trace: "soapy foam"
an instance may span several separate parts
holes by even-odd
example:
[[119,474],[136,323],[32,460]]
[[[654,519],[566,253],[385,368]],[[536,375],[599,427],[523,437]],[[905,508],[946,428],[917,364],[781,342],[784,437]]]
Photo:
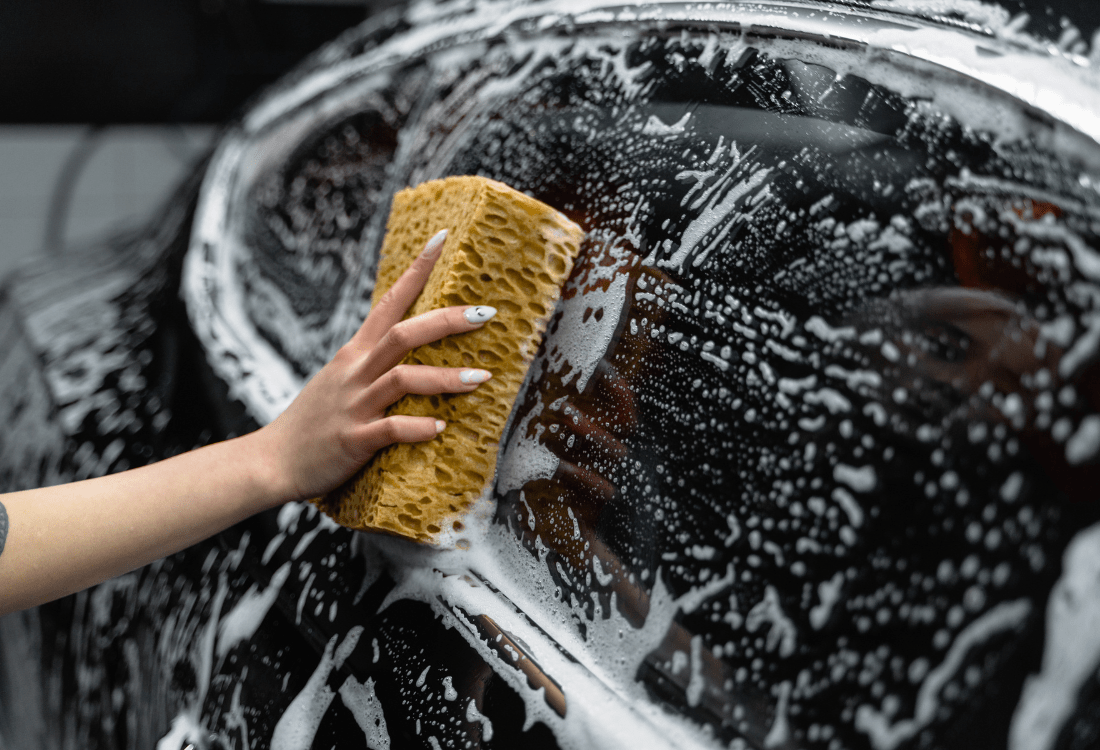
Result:
[[946,683],[953,678],[969,651],[1001,632],[1021,628],[1031,611],[1031,603],[1025,599],[1002,603],[973,622],[956,637],[943,661],[928,673],[921,685],[913,718],[892,721],[880,711],[869,705],[861,705],[856,713],[856,727],[865,733],[875,750],[892,750],[913,737],[933,720],[939,705],[940,692]]
[[390,750],[391,744],[381,704],[375,692],[375,685],[373,679],[368,677],[362,684],[349,675],[339,689],[339,694],[344,704],[352,713],[357,723],[362,730],[367,747],[371,750]]
[[238,644],[251,638],[267,614],[290,573],[291,565],[288,561],[279,567],[273,575],[270,582],[263,592],[258,592],[258,588],[254,583],[236,605],[219,623],[216,653],[218,659],[224,658],[227,653]]
[[1063,575],[1051,592],[1046,611],[1046,639],[1040,673],[1028,678],[1012,718],[1008,746],[1010,750],[1048,750],[1054,748],[1067,720],[1073,712],[1082,686],[1095,674],[1100,655],[1100,526],[1092,526],[1079,533],[1066,549],[1063,564]]
[[333,691],[326,683],[333,669],[339,669],[356,646],[363,630],[362,626],[354,626],[337,648],[338,635],[334,635],[327,643],[320,661],[304,687],[292,701],[275,726],[271,741],[271,750],[309,750],[319,726],[334,697]]

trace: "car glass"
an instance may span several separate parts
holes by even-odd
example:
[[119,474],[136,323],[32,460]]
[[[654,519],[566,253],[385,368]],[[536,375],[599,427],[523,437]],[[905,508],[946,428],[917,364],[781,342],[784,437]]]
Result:
[[[1043,619],[1044,593],[1059,576],[1061,550],[1093,513],[1074,501],[1088,498],[1100,436],[1096,412],[1097,196],[1083,163],[1097,154],[1057,152],[1040,126],[1025,136],[968,127],[942,111],[858,76],[747,46],[739,36],[677,32],[491,45],[465,66],[451,63],[410,149],[409,183],[449,174],[480,174],[499,179],[558,207],[589,231],[586,245],[517,410],[499,471],[497,522],[522,542],[540,572],[514,589],[541,585],[541,601],[577,631],[611,679],[643,681],[647,691],[731,742],[892,748],[990,696],[989,680],[1018,685],[1035,665],[1013,660]],[[654,615],[664,619],[642,659],[630,629],[650,631]],[[497,305],[519,304],[523,289],[503,284]]]
[[362,320],[373,285],[376,252],[363,252],[373,245],[393,189],[388,170],[398,146],[398,136],[423,85],[424,71],[412,66],[385,75],[386,84],[350,94],[333,112],[308,112],[304,127],[278,122],[266,133],[260,133],[251,146],[262,162],[246,180],[239,211],[231,216],[233,238],[239,242],[235,284],[242,288],[244,312],[255,329],[303,378],[315,372],[350,335],[348,320]]

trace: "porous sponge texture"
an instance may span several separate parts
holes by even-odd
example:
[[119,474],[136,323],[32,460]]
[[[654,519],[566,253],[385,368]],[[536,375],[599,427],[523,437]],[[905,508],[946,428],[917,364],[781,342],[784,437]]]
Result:
[[463,516],[493,480],[502,432],[583,239],[583,230],[558,211],[502,183],[484,178],[465,176],[432,181],[398,193],[393,201],[372,300],[375,304],[441,228],[449,230],[443,250],[426,285],[406,317],[453,305],[491,305],[499,311],[483,328],[436,342],[412,351],[404,363],[451,367],[479,367],[491,371],[494,377],[470,393],[433,396],[408,395],[393,405],[387,413],[434,417],[446,421],[447,429],[429,442],[392,445],[376,454],[368,465],[341,488],[317,502],[320,507],[342,525],[358,529],[382,531],[434,545],[448,544],[463,528]]

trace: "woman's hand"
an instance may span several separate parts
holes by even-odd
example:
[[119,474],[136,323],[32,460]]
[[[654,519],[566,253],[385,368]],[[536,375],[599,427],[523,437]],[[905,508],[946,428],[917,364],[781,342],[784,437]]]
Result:
[[0,614],[35,605],[84,588],[188,547],[254,514],[287,501],[321,495],[345,481],[379,449],[392,443],[427,440],[443,429],[434,419],[384,415],[386,408],[407,393],[430,394],[471,391],[491,376],[487,371],[399,365],[410,350],[449,335],[477,329],[496,313],[492,307],[454,307],[433,311],[406,321],[400,320],[420,292],[442,247],[445,234],[441,232],[375,307],[359,331],[310,382],[282,416],[257,432],[195,450],[141,468],[79,482],[2,495],[0,509],[6,508],[11,530],[4,544],[4,526],[0,526]]
[[488,306],[464,306],[439,309],[402,321],[405,314],[420,293],[440,253],[446,234],[445,229],[430,240],[422,253],[374,307],[358,331],[310,381],[282,415],[253,435],[266,444],[265,454],[271,458],[272,504],[320,496],[346,481],[379,450],[393,443],[428,441],[444,429],[446,424],[428,417],[384,416],[387,408],[407,394],[428,395],[469,392],[492,376],[487,370],[405,365],[400,363],[412,349],[448,336],[478,329],[497,312]]

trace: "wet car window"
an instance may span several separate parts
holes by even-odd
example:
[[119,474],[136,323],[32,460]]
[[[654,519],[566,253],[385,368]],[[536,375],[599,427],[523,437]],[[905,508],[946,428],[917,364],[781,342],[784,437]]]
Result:
[[481,174],[507,182],[561,208],[589,232],[587,244],[517,413],[499,476],[499,518],[546,570],[557,604],[611,675],[621,648],[593,631],[643,626],[655,600],[681,600],[676,616],[634,674],[654,697],[709,727],[722,740],[769,746],[897,746],[1027,673],[1013,666],[1020,643],[1044,616],[1029,592],[1052,585],[1077,501],[1089,499],[1100,435],[1094,378],[1098,198],[1078,160],[1044,149],[1040,139],[983,131],[858,76],[755,50],[732,38],[682,33],[632,41],[575,39],[531,50],[503,45],[480,57],[428,111],[408,183],[447,174]]
[[262,248],[262,252],[250,252],[239,266],[250,321],[302,376],[315,372],[346,336],[341,326],[332,331],[330,324],[344,320],[339,306],[352,294],[361,295],[361,279],[372,279],[374,268],[364,267],[363,247],[373,240],[370,223],[388,200],[388,167],[397,148],[397,136],[407,114],[403,99],[414,96],[418,78],[406,74],[388,90],[389,96],[376,95],[357,98],[353,113],[334,113],[330,121],[274,160],[269,158],[241,204],[245,214],[239,221],[243,248]]

